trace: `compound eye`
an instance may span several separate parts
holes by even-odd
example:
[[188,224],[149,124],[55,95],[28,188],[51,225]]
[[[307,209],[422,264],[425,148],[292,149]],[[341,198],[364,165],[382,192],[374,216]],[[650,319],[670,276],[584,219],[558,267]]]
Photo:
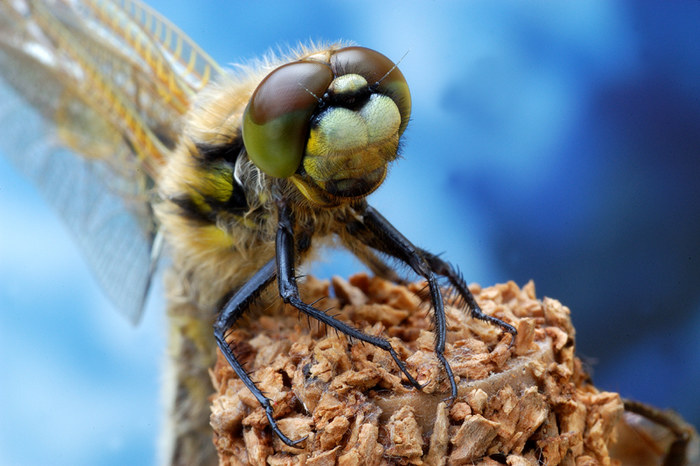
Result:
[[300,165],[308,135],[310,119],[318,104],[318,100],[325,92],[333,79],[333,75],[328,65],[318,62],[297,61],[280,66],[265,77],[254,92],[244,113],[242,130],[244,143],[249,157],[262,171],[273,177],[284,178],[291,176]]
[[374,91],[386,95],[391,98],[398,107],[401,116],[400,135],[406,129],[411,111],[411,98],[408,85],[402,73],[390,59],[376,51],[362,47],[347,47],[338,50],[331,58],[331,67],[335,75],[357,74],[364,77]]

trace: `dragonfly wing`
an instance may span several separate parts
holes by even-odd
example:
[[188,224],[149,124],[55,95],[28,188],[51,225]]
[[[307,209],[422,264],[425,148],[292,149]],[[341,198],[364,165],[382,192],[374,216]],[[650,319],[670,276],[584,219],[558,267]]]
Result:
[[[144,199],[141,203],[134,198],[127,203],[122,195],[107,187],[103,181],[104,164],[77,156],[71,151],[56,143],[55,131],[38,112],[24,103],[5,84],[0,84],[0,149],[37,185],[47,201],[59,212],[75,238],[99,284],[112,302],[134,323],[139,320],[151,278],[151,252],[155,228],[152,218],[150,203]],[[121,150],[128,149],[122,144]]]
[[154,267],[153,244],[158,230],[151,207],[161,167],[177,141],[183,117],[194,94],[220,71],[216,64],[174,26],[138,1],[72,0],[48,0],[42,1],[0,0],[0,148],[40,187],[48,201],[58,209],[76,238],[103,289],[120,310],[134,321],[139,319]]
[[[183,32],[166,18],[139,0],[116,0],[112,2],[105,0],[84,0],[94,13],[113,26],[113,30],[121,37],[134,37],[131,41],[133,49],[139,50],[142,56],[149,57],[149,51],[140,49],[150,47],[154,51],[150,53],[151,61],[152,67],[158,75],[159,79],[169,82],[173,77],[181,87],[190,86],[196,93],[224,72],[219,65]],[[133,31],[138,29],[138,33],[128,33],[127,28],[118,26],[119,23],[130,24]],[[160,70],[169,67],[172,71],[172,77],[169,72],[161,76]],[[169,65],[164,67],[159,61],[161,57]],[[115,13],[119,19],[114,20]]]

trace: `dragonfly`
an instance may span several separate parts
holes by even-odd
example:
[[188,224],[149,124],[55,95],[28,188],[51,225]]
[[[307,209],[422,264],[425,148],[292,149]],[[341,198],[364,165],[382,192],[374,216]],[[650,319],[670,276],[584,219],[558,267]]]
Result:
[[169,461],[174,464],[206,464],[214,458],[208,422],[210,386],[208,369],[213,366],[217,347],[263,408],[272,432],[289,446],[305,440],[288,438],[277,424],[272,405],[240,363],[230,333],[249,308],[267,290],[276,288],[278,298],[306,315],[355,339],[388,351],[410,386],[421,388],[387,338],[366,334],[300,298],[296,270],[318,247],[332,241],[345,247],[377,275],[393,281],[403,280],[391,264],[398,261],[426,281],[435,321],[435,354],[449,379],[451,399],[457,397],[456,381],[444,353],[447,332],[441,281],[446,281],[474,317],[496,325],[515,338],[516,330],[510,324],[482,312],[461,274],[441,257],[415,245],[367,202],[367,197],[383,183],[389,167],[396,159],[411,115],[410,89],[397,64],[377,51],[346,43],[302,46],[281,57],[269,57],[234,70],[225,70],[172,23],[139,0],[0,0],[0,98],[32,113],[15,128],[29,144],[9,149],[10,156],[37,182],[67,220],[106,294],[129,319],[138,322],[160,256],[167,254],[169,261],[165,275],[172,395],[168,401]]

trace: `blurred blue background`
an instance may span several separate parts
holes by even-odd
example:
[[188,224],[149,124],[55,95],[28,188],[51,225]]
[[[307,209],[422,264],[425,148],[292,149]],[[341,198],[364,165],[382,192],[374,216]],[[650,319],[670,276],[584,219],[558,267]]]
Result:
[[[411,87],[414,105],[402,156],[382,188],[369,200],[410,239],[458,264],[468,281],[487,285],[514,279],[520,286],[533,278],[539,296],[555,297],[571,308],[577,331],[577,353],[589,363],[597,386],[661,407],[675,408],[696,425],[700,424],[700,360],[700,66],[700,2],[604,1],[570,2],[456,2],[354,1],[288,3],[211,1],[198,3],[160,0],[150,3],[179,26],[223,65],[257,57],[272,48],[310,40],[349,39],[397,59],[409,52],[400,66]],[[134,329],[103,299],[59,219],[8,162],[0,159],[0,464],[154,464],[160,420],[159,382],[164,345],[162,289],[158,282],[142,325]],[[323,276],[352,274],[359,266],[341,257],[312,269]]]

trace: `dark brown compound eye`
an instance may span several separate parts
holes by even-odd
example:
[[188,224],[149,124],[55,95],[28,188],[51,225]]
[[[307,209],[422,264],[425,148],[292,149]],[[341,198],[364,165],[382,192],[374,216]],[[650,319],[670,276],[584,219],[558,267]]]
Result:
[[272,177],[285,178],[291,176],[299,167],[304,152],[310,119],[318,105],[318,99],[325,93],[333,78],[331,70],[327,64],[311,61],[297,61],[279,67],[266,76],[254,92],[244,113],[243,122],[243,139],[249,158],[264,172]]
[[401,124],[399,132],[403,133],[410,117],[411,107],[411,98],[408,85],[402,73],[391,60],[382,54],[367,48],[354,46],[340,49],[331,56],[331,68],[335,76],[350,74],[356,74],[364,77],[371,88],[391,98],[398,107],[401,117]]

